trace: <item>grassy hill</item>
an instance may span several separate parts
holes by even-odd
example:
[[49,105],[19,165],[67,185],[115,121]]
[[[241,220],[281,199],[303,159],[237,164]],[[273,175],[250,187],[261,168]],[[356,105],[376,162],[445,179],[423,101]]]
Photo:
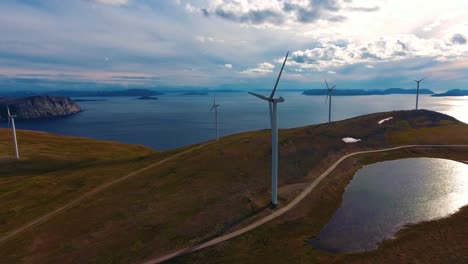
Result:
[[[158,256],[217,236],[243,225],[256,218],[269,213],[271,148],[269,129],[233,135],[205,145],[189,153],[182,152],[192,147],[161,153],[142,147],[20,130],[18,137],[24,160],[16,162],[6,158],[12,156],[12,152],[1,156],[0,191],[0,234],[18,227],[107,181],[123,176],[175,154],[180,156],[145,171],[100,193],[68,210],[0,245],[0,258],[8,263],[119,263],[138,262],[152,256]],[[356,151],[408,144],[468,144],[468,126],[448,116],[424,110],[378,113],[332,123],[280,130],[279,177],[279,198],[280,206],[292,200],[297,193],[342,155]],[[292,211],[261,228],[221,245],[173,260],[174,263],[208,263],[212,262],[257,263],[260,259],[274,263],[295,263],[316,261],[327,258],[304,243],[304,236],[318,232],[339,205],[342,193],[357,167],[378,160],[414,156],[438,156],[456,159],[467,156],[467,151],[454,149],[433,150],[422,148],[349,159],[323,182],[318,190]],[[0,149],[12,149],[6,130],[0,130]],[[360,143],[346,144],[341,141],[344,136],[363,139]],[[387,117],[394,118],[380,125],[376,122]]]

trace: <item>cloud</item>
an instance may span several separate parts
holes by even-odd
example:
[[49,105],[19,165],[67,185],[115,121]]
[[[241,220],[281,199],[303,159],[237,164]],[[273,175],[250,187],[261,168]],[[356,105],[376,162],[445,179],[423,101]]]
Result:
[[[389,61],[396,61],[411,58],[427,57],[432,58],[437,61],[448,61],[460,59],[468,56],[468,47],[451,45],[454,43],[461,44],[466,43],[466,39],[462,36],[458,34],[449,40],[437,39],[427,39],[419,38],[413,35],[403,35],[395,37],[382,37],[376,40],[367,42],[360,45],[351,42],[344,46],[340,46],[332,42],[326,42],[316,47],[304,50],[294,51],[289,62],[289,65],[300,68],[321,71],[326,69],[361,63]],[[371,65],[367,65],[366,68],[371,68]]]
[[224,66],[225,68],[232,69],[232,64],[224,64]]
[[123,5],[128,4],[129,0],[93,0],[96,2],[104,4],[115,5]]
[[451,42],[454,44],[458,44],[463,45],[467,43],[467,39],[461,34],[454,34],[451,39]]
[[197,35],[196,40],[202,43],[224,43],[224,40],[223,39],[219,39],[214,37],[198,36]]
[[231,21],[249,25],[269,25],[276,26],[296,24],[306,24],[315,22],[321,20],[333,22],[338,22],[347,19],[340,11],[373,12],[379,10],[379,7],[375,6],[368,7],[352,5],[352,0],[279,0],[275,1],[235,0],[218,0],[216,1],[209,1],[205,7],[198,6],[188,3],[185,6],[185,10],[190,13],[199,13],[206,17],[214,16],[220,18]]
[[242,74],[244,74],[252,76],[264,75],[272,72],[272,71],[275,67],[276,66],[267,62],[262,62],[264,63],[259,63],[256,68],[251,68],[241,71]]

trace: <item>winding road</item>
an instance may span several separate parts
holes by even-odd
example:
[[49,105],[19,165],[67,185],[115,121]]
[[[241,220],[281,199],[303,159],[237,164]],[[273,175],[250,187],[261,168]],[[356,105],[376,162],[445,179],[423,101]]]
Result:
[[[349,157],[361,154],[381,152],[406,148],[425,147],[468,147],[468,145],[407,145],[377,150],[362,151],[356,152],[345,155],[335,162],[296,197],[290,203],[268,215],[244,227],[232,232],[197,245],[181,249],[169,254],[145,261],[144,264],[160,263],[175,257],[196,251],[220,243],[238,236],[258,227],[282,215],[290,210],[301,201],[327,176],[344,160]],[[114,185],[149,169],[165,163],[176,158],[199,149],[213,143],[212,141],[181,152],[140,169],[122,177],[99,186],[58,208],[46,214],[35,219],[19,228],[0,236],[0,246],[7,241],[13,238],[23,232],[35,226],[42,224],[56,215],[69,209],[77,205],[81,202],[109,188]]]
[[342,157],[331,165],[331,166],[309,185],[295,198],[290,203],[268,215],[244,227],[232,232],[200,244],[178,250],[172,253],[148,260],[142,264],[154,264],[163,262],[178,256],[190,253],[204,248],[209,247],[228,240],[234,238],[258,227],[282,215],[290,210],[306,197],[311,191],[343,161],[348,158],[355,155],[372,153],[389,151],[407,148],[426,147],[468,147],[468,145],[404,145],[406,146],[401,146],[377,150],[361,151],[348,154]]

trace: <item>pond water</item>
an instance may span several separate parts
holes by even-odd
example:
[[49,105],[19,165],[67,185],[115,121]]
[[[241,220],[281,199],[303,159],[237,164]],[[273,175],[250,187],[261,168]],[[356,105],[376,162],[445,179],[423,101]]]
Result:
[[365,251],[377,248],[379,243],[386,239],[393,238],[396,232],[408,224],[431,220],[449,216],[468,203],[468,165],[450,160],[430,158],[411,158],[381,162],[366,166],[359,170],[345,190],[341,207],[335,212],[331,219],[316,237],[309,241],[317,248],[335,253]]

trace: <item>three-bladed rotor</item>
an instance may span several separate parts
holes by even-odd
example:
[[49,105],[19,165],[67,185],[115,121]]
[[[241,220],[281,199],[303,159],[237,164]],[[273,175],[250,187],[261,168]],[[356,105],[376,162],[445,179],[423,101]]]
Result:
[[414,80],[415,82],[419,83],[424,80],[431,76],[432,75],[428,75],[423,78],[418,80]]
[[283,97],[275,98],[274,97],[280,79],[285,65],[289,54],[289,52],[287,52],[283,63],[281,69],[277,78],[273,89],[269,97],[255,93],[251,92],[248,93],[252,95],[253,95],[263,100],[265,100],[271,103],[279,103],[284,102],[284,98]]
[[327,93],[325,103],[326,103],[328,99],[331,95],[332,94],[332,90],[337,86],[335,85],[331,87],[329,85],[326,79],[325,82],[327,89]]

